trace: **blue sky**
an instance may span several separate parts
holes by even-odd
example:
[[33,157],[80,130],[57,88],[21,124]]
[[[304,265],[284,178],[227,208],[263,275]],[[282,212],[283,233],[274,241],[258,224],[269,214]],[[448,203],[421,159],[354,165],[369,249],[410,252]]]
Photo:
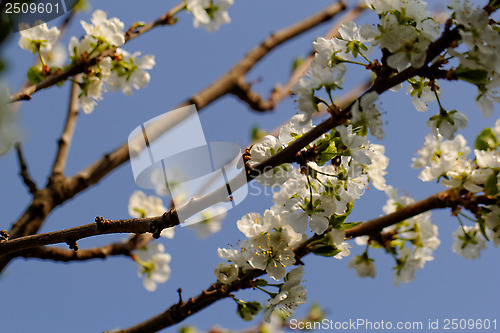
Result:
[[[235,244],[245,236],[236,229],[236,221],[247,212],[262,212],[271,205],[270,197],[249,195],[244,203],[229,211],[220,232],[200,241],[190,229],[178,227],[174,240],[161,240],[172,257],[170,279],[153,293],[144,290],[134,262],[127,258],[117,257],[89,262],[64,264],[45,261],[16,259],[1,276],[0,321],[4,332],[86,332],[128,327],[162,311],[177,301],[177,289],[182,287],[184,299],[196,295],[216,280],[212,270],[220,262],[215,249]],[[149,86],[128,97],[119,92],[106,94],[91,115],[80,115],[66,173],[71,175],[127,140],[129,133],[138,125],[173,108],[217,78],[234,64],[254,45],[273,32],[330,5],[331,1],[265,0],[237,1],[229,12],[233,22],[213,34],[193,28],[190,14],[181,12],[177,26],[156,29],[125,45],[126,50],[156,55],[156,64]],[[311,256],[305,257],[305,286],[308,290],[308,304],[301,307],[295,317],[299,317],[315,302],[321,304],[330,320],[339,321],[362,318],[373,321],[423,321],[451,318],[500,320],[498,316],[498,251],[490,244],[477,261],[466,260],[451,252],[452,234],[459,224],[447,210],[433,212],[433,220],[439,227],[441,245],[435,253],[435,259],[418,272],[412,284],[395,287],[392,281],[394,260],[380,251],[371,251],[376,260],[377,276],[373,279],[360,279],[347,266],[348,261]],[[372,141],[386,145],[386,154],[390,159],[388,183],[419,200],[443,189],[439,185],[420,182],[417,171],[410,168],[411,158],[421,146],[429,130],[424,122],[438,109],[434,103],[426,114],[417,112],[404,92],[388,92],[380,100],[386,138]],[[70,87],[66,84],[36,93],[31,101],[23,103],[20,109],[20,122],[25,130],[24,149],[33,176],[40,186],[44,185],[54,157],[57,139],[63,126]],[[46,221],[41,231],[45,232],[90,223],[98,215],[111,219],[126,218],[128,198],[137,189],[128,163],[113,172],[100,183],[57,208]],[[229,141],[245,147],[249,144],[251,127],[255,125],[270,130],[291,117],[298,110],[290,97],[274,111],[262,114],[250,111],[234,97],[228,95],[202,111],[200,117],[208,141]],[[274,84],[286,81],[293,58],[310,53],[312,41],[330,28],[325,24],[272,53],[248,75],[248,81],[260,80],[253,88],[266,96]],[[0,229],[8,229],[31,200],[19,177],[16,155],[12,152],[0,158],[0,208],[3,213]],[[492,125],[499,117],[498,106],[491,118],[485,120],[474,103],[475,88],[465,84],[443,84],[443,101],[449,110],[457,109],[467,114],[470,122],[467,128],[459,132],[471,143],[481,129]],[[92,10],[100,8],[124,21],[126,28],[136,21],[151,21],[169,9],[175,2],[152,1],[142,2],[125,0],[121,1],[92,2]],[[244,322],[237,316],[235,303],[230,299],[221,301],[186,320],[171,331],[183,325],[195,325],[205,330],[216,324],[233,330],[255,325],[262,317],[251,323]],[[5,76],[13,92],[24,82],[26,72],[34,57],[17,46],[18,36],[14,35],[3,51],[9,68]],[[369,220],[381,215],[386,195],[372,188],[357,203],[349,221]],[[104,236],[79,241],[80,248],[102,245],[118,240],[120,236]],[[265,300],[262,292],[250,290],[236,293],[243,300]],[[71,35],[81,37],[84,32],[76,19],[62,40],[67,43]],[[353,70],[348,76],[347,87],[363,81],[363,76]],[[367,12],[358,20],[365,23],[375,17]],[[352,253],[359,254],[364,250],[353,245]],[[91,13],[82,14],[81,19],[88,20]]]

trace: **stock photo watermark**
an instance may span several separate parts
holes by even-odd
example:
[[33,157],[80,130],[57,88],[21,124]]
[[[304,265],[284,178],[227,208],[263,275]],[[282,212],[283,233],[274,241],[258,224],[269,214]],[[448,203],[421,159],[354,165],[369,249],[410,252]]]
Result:
[[408,331],[412,332],[425,330],[426,331],[454,331],[458,330],[462,331],[466,330],[471,331],[492,330],[496,331],[497,327],[497,319],[450,318],[440,319],[429,319],[421,321],[395,321],[371,320],[364,318],[351,319],[342,321],[334,321],[326,318],[316,322],[306,321],[306,322],[295,319],[291,319],[288,327],[292,330],[315,330],[338,331],[344,331],[348,332],[360,330],[364,332],[377,331]]
[[180,221],[184,221],[180,226],[186,226],[206,220],[208,209],[223,214],[242,202],[248,194],[246,174],[241,148],[236,144],[228,142],[207,142],[195,105],[191,105],[171,111],[147,121],[134,129],[129,136],[128,143],[132,169],[135,182],[141,188],[155,190],[159,193],[170,196]]
[[0,2],[1,13],[7,16],[10,22],[11,28],[13,32],[17,32],[37,26],[44,23],[47,23],[68,13],[79,3],[79,0],[5,0]]

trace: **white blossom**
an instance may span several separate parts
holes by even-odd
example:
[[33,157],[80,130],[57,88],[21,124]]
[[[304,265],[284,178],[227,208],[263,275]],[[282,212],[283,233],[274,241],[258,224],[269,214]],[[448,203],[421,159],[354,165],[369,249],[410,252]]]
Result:
[[52,49],[43,53],[43,56],[46,63],[49,67],[57,67],[62,68],[64,65],[66,61],[67,57],[67,53],[65,49],[62,45],[62,44],[59,43],[54,45]]
[[347,126],[342,125],[336,127],[336,130],[340,132],[342,142],[349,150],[349,154],[356,163],[362,165],[369,165],[373,162],[370,159],[367,154],[367,150],[365,147],[366,141],[366,137],[353,133],[351,125]]
[[274,222],[270,220],[275,217],[270,210],[267,210],[264,215],[264,217],[257,213],[250,213],[244,216],[239,220],[237,222],[237,227],[246,237],[251,238],[269,231]]
[[[163,214],[167,211],[166,207],[164,206],[161,198],[154,196],[146,196],[145,192],[139,191],[135,191],[131,196],[129,200],[128,210],[130,216],[139,218],[152,217],[159,216]],[[162,230],[160,236],[172,239],[174,236],[175,232],[173,227]]]
[[401,251],[397,260],[397,264],[395,268],[394,278],[393,280],[395,285],[399,286],[402,282],[409,283],[413,281],[415,277],[415,272],[419,269],[423,267],[424,262],[422,259],[415,257],[411,250],[408,248],[403,248]]
[[235,0],[186,0],[188,10],[193,14],[194,18],[193,24],[196,28],[201,27],[205,28],[207,31],[212,32],[218,30],[221,25],[228,24],[231,20],[227,11],[233,4]]
[[458,227],[456,231],[452,234],[455,241],[452,247],[453,252],[467,259],[476,259],[480,257],[480,251],[487,248],[486,241],[482,235],[479,231],[478,225],[473,226],[475,227],[470,226]]
[[279,312],[280,316],[285,318],[291,316],[292,312],[301,304],[306,303],[307,297],[307,290],[302,286],[300,284],[303,274],[303,266],[299,266],[291,270],[286,276],[285,281],[280,288],[278,294],[269,300],[269,306],[265,313],[264,318],[266,322],[270,322],[271,314],[275,311]]
[[[431,89],[427,82],[421,80],[414,83],[408,85],[406,93],[411,94],[412,98],[412,102],[417,111],[423,112],[428,110],[428,103],[436,100],[436,93],[433,91]],[[439,90],[438,93],[439,96]]]
[[163,244],[156,242],[151,242],[144,248],[142,248],[137,251],[136,261],[139,269],[138,274],[139,277],[143,277],[143,284],[146,290],[151,291],[151,292],[156,290],[158,284],[166,282],[169,279],[171,271],[169,264],[171,260],[171,256],[163,251],[165,251]]
[[277,281],[281,279],[286,275],[285,267],[289,266],[295,263],[295,255],[288,245],[288,239],[287,235],[281,232],[273,232],[257,236],[251,239],[251,249],[248,257],[248,261],[252,267],[266,271],[270,277]]
[[133,89],[142,89],[150,82],[150,74],[145,70],[152,70],[156,63],[153,55],[147,55],[140,57],[141,52],[136,52],[132,54],[120,48],[116,52],[123,58],[119,61],[114,63],[113,69],[110,76],[106,78],[109,88],[112,91],[122,90],[124,94],[129,96],[133,94]]
[[389,162],[389,158],[385,154],[385,146],[377,144],[370,144],[366,150],[366,154],[372,162],[371,164],[365,166],[370,181],[376,189],[381,190],[385,190],[386,184],[385,176],[387,173],[386,169],[387,169]]
[[351,109],[352,117],[351,121],[353,125],[360,125],[368,127],[372,135],[379,139],[383,139],[386,136],[382,128],[382,121],[380,117],[380,113],[374,103],[378,100],[379,96],[377,92],[371,92],[364,95],[354,103]]
[[197,237],[202,239],[206,238],[212,234],[220,231],[222,225],[222,221],[226,216],[226,211],[223,207],[219,206],[211,207],[204,210],[201,214],[203,220],[197,223],[189,225],[188,227],[196,231]]
[[297,138],[309,131],[313,128],[312,122],[310,118],[303,114],[297,114],[292,117],[289,122],[280,129],[280,133],[278,139],[279,142],[284,145],[288,145]]
[[111,58],[105,57],[99,64],[91,67],[95,74],[91,76],[86,75],[82,76],[82,82],[79,83],[80,92],[78,98],[79,105],[86,114],[90,114],[94,109],[97,104],[97,101],[102,100],[102,93],[104,81],[111,71]]
[[239,272],[238,268],[239,267],[234,264],[223,263],[219,263],[216,267],[214,271],[215,274],[219,282],[223,283],[224,284],[229,284],[234,281],[238,278],[238,272]]
[[[464,129],[468,124],[468,118],[464,113],[460,112],[448,112],[446,117],[441,115],[432,117],[426,124],[430,127],[434,135],[441,134],[445,139],[452,140],[455,134],[458,129]],[[431,119],[435,117],[435,119]]]
[[31,28],[25,23],[20,23],[20,33],[19,46],[24,49],[31,51],[34,53],[38,52],[39,50],[43,52],[50,51],[58,40],[60,34],[60,30],[56,27],[53,27],[49,29],[46,23],[38,24],[41,22],[36,22],[37,25]]
[[[282,142],[272,135],[265,135],[260,143],[254,144],[250,150],[250,155],[251,159],[248,163],[253,166],[266,160],[279,151],[282,150],[283,146]],[[290,172],[293,168],[290,163],[284,163],[282,165],[266,170],[255,179],[260,185],[269,186],[277,184],[280,185],[286,181]]]
[[107,15],[104,11],[100,10],[95,10],[90,20],[93,24],[90,24],[82,20],[80,22],[87,35],[92,37],[98,41],[107,43],[114,46],[120,46],[125,43],[124,30],[124,23],[115,17],[113,18],[107,19]]
[[374,260],[370,258],[366,255],[359,255],[361,256],[356,256],[351,259],[348,264],[348,268],[350,269],[354,268],[357,276],[362,277],[360,278],[366,277],[370,277],[374,278],[376,274],[376,268],[374,264]]

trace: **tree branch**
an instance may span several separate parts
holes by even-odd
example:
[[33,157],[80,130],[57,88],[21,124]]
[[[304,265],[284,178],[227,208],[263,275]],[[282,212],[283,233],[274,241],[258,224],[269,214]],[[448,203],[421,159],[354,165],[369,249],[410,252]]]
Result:
[[[66,164],[71,143],[74,133],[79,112],[78,99],[78,95],[79,89],[78,84],[73,82],[71,87],[68,110],[64,128],[61,136],[58,142],[58,150],[53,164],[51,177],[58,176],[58,175],[62,176],[63,175]],[[78,80],[78,77],[75,77],[75,80]]]
[[133,251],[145,246],[150,241],[152,237],[146,234],[136,234],[126,242],[112,243],[105,246],[87,249],[80,249],[77,251],[54,247],[40,247],[27,250],[20,253],[19,256],[25,258],[32,258],[64,262],[81,261],[85,261],[95,259],[104,259],[110,256],[131,256]]
[[76,242],[80,239],[98,235],[121,233],[134,233],[138,234],[151,233],[154,237],[158,238],[161,231],[165,228],[171,227],[179,224],[175,211],[172,209],[160,216],[147,218],[140,218],[117,220],[107,220],[101,217],[96,217],[95,222],[88,224],[58,231],[32,235],[11,239],[0,243],[0,255],[9,255],[15,252],[46,245],[61,243],[66,243],[72,248],[76,248]]
[[16,149],[19,163],[20,171],[20,175],[23,180],[23,181],[31,194],[34,194],[38,189],[36,184],[31,177],[24,157],[22,151],[22,147],[21,143],[16,143],[15,147]]

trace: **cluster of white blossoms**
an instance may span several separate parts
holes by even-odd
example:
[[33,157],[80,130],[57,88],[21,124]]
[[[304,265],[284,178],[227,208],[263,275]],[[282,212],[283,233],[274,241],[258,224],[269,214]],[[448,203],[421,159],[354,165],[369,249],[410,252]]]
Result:
[[[170,254],[164,253],[165,249],[163,244],[151,240],[146,246],[138,250],[134,258],[138,266],[138,273],[139,277],[143,277],[143,283],[146,290],[151,291],[156,290],[157,285],[166,282],[170,275],[170,268],[168,264],[171,260]],[[163,204],[161,198],[154,196],[148,196],[141,191],[135,191],[132,195],[129,200],[128,208],[130,216],[140,218],[153,217],[161,215],[168,210]],[[162,230],[160,236],[172,239],[175,233],[173,227]]]
[[[219,256],[230,263],[220,263],[214,271],[220,283],[229,284],[236,280],[240,271],[251,269],[265,270],[271,279],[278,281],[284,278],[288,267],[296,264],[295,249],[306,240],[310,231],[323,236],[320,241],[311,246],[312,252],[319,255],[341,259],[350,254],[350,245],[345,241],[345,230],[349,224],[344,223],[352,208],[353,202],[360,198],[370,181],[376,189],[382,190],[386,188],[384,176],[388,162],[383,146],[372,144],[357,130],[353,132],[352,126],[341,125],[304,148],[304,154],[309,150],[315,151],[314,157],[300,166],[288,164],[266,171],[256,178],[259,183],[266,186],[273,186],[276,190],[273,195],[274,205],[262,214],[250,213],[242,217],[237,223],[237,228],[248,238],[240,243],[239,249],[219,249]],[[278,138],[268,135],[250,149],[249,165],[255,165],[272,156],[313,128],[311,119],[302,113],[294,116],[281,130]],[[306,292],[300,284],[300,278],[286,278],[284,284],[280,286],[280,293],[270,298],[267,312],[265,318],[269,318],[273,309],[292,309],[306,298]],[[297,269],[290,271],[289,276],[302,276]]]
[[454,12],[453,17],[460,26],[459,30],[463,44],[467,50],[453,49],[448,50],[450,54],[457,57],[460,61],[460,66],[457,70],[457,75],[465,80],[477,85],[478,89],[478,94],[476,98],[476,104],[482,110],[484,117],[489,117],[493,112],[494,107],[493,102],[500,103],[500,97],[498,94],[500,86],[500,36],[498,32],[499,26],[497,22],[489,19],[489,14],[481,7],[477,6],[469,1],[455,0],[450,0],[450,7]]
[[34,54],[43,51],[51,51],[54,45],[56,45],[58,39],[60,35],[60,31],[57,27],[53,27],[49,29],[46,23],[37,22],[35,26],[30,28],[26,23],[21,23],[19,27],[20,29],[20,38],[18,43],[21,48],[30,51]]
[[[104,83],[110,91],[122,90],[124,94],[131,95],[134,89],[144,88],[150,80],[150,74],[145,70],[151,70],[155,64],[154,56],[148,55],[140,57],[141,52],[130,53],[118,47],[112,57],[106,57],[82,75],[82,80],[78,84],[80,88],[79,103],[84,112],[91,113],[98,101],[102,99],[102,94]],[[108,19],[106,13],[101,10],[97,10],[92,14],[91,24],[81,20],[81,24],[87,34],[80,40],[75,37],[70,38],[69,49],[70,57],[73,63],[77,64],[97,56],[106,49],[122,46],[125,42],[124,24],[117,17]]]
[[365,0],[366,4],[377,12],[380,19],[380,23],[377,27],[368,25],[363,27],[363,32],[366,37],[374,40],[372,45],[378,45],[382,49],[387,49],[391,54],[387,59],[387,64],[400,72],[410,66],[414,68],[420,68],[425,65],[426,55],[427,49],[432,41],[436,39],[439,33],[439,27],[438,25],[427,10],[427,2],[418,0],[396,1],[376,0]]
[[[134,89],[144,88],[150,80],[150,74],[146,71],[152,69],[155,64],[154,56],[148,55],[140,57],[140,52],[130,53],[118,47],[112,56],[104,57],[97,65],[93,66],[82,75],[80,81],[76,82],[79,86],[79,105],[85,113],[91,113],[98,101],[102,99],[102,93],[105,85],[111,91],[122,90],[124,94],[131,95]],[[117,17],[108,19],[106,13],[101,10],[96,10],[92,15],[90,23],[84,21],[80,22],[86,33],[82,39],[71,37],[68,48],[72,64],[80,64],[98,56],[107,49],[122,46],[125,42],[124,24]],[[62,67],[66,56],[57,43],[60,33],[57,27],[48,28],[46,23],[22,31],[19,43],[20,47],[38,54],[43,66]],[[45,78],[47,74],[52,74],[51,69],[35,66],[30,69],[28,76],[33,83],[37,83]]]
[[186,4],[187,10],[191,12],[194,18],[193,23],[195,28],[201,27],[205,28],[208,32],[213,32],[219,29],[220,26],[232,22],[227,11],[233,4],[235,0],[185,0]]
[[[468,159],[471,149],[464,138],[460,134],[453,140],[444,140],[439,136],[430,136],[426,138],[425,146],[418,152],[418,156],[413,159],[413,168],[423,168],[418,178],[424,181],[439,181],[446,187],[460,191],[465,191],[475,195],[484,195],[497,203],[500,196],[500,152],[499,148],[500,128],[500,120],[497,120],[494,127],[483,130],[476,140],[474,152],[475,156],[474,160]],[[468,259],[478,258],[481,250],[486,248],[486,240],[491,240],[496,247],[500,242],[500,207],[496,204],[491,204],[479,208],[475,215],[476,224],[472,226],[461,225],[453,235],[455,239],[453,251]],[[459,214],[469,219],[475,220],[461,213]]]
[[[368,246],[376,248],[383,248],[394,256],[396,263],[394,277],[394,283],[399,286],[401,282],[410,283],[414,279],[416,270],[423,268],[426,262],[433,260],[433,252],[440,244],[438,237],[438,227],[431,221],[431,212],[426,212],[412,217],[382,230],[382,238],[379,240],[366,237],[360,237],[355,240],[358,245],[365,245],[366,249],[363,254],[352,259],[349,264],[349,268],[355,268],[357,276],[364,277],[375,277],[376,270],[373,259],[368,256]],[[385,191],[388,197],[388,201],[383,208],[384,213],[389,214],[393,213],[402,208],[415,203],[415,200],[407,196],[398,196],[396,189],[389,185]]]

